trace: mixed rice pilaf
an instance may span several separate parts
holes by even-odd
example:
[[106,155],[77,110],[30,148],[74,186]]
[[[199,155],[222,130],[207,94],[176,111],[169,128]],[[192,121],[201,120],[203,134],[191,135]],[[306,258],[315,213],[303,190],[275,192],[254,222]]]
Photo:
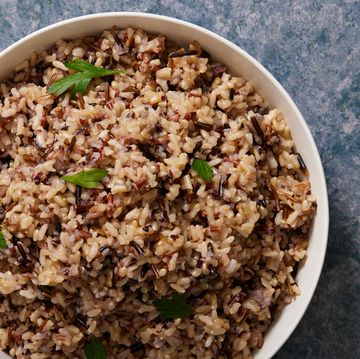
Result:
[[[289,129],[280,111],[269,106],[248,81],[231,74],[223,64],[218,63],[195,41],[183,49],[161,35],[149,34],[140,29],[114,27],[98,36],[57,42],[53,47],[31,57],[15,68],[14,75],[0,85],[0,348],[14,358],[106,358],[126,359],[137,358],[161,359],[178,358],[252,358],[255,350],[262,347],[265,333],[277,312],[301,293],[295,281],[298,264],[306,254],[309,231],[316,207],[304,161],[296,151]],[[76,73],[68,64],[81,61],[98,67],[125,71],[84,80],[82,91],[65,91],[58,96],[50,89],[61,79]]]

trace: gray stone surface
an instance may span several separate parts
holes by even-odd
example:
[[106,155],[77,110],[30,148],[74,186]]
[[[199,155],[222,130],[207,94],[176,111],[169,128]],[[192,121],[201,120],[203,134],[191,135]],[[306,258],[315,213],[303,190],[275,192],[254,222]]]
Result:
[[231,1],[209,0],[198,1],[190,0],[127,0],[123,1],[55,0],[0,0],[0,50],[29,33],[51,23],[83,14],[108,11],[139,11],[156,13],[180,18],[208,28],[229,39],[243,48],[265,65],[283,85],[295,101],[306,119],[314,136],[323,160],[329,192],[331,218],[329,244],[326,261],[319,285],[309,308],[297,329],[275,358],[280,359],[340,358],[345,359],[360,358],[360,220],[358,212],[360,199],[360,90],[360,32],[359,28],[360,4],[359,0],[317,1],[285,1],[235,0]]

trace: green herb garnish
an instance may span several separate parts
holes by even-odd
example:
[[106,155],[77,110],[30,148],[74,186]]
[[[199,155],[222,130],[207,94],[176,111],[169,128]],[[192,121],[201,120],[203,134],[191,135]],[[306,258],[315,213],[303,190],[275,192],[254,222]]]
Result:
[[100,341],[100,340],[94,337],[95,338],[92,338],[90,342],[88,342],[84,345],[84,349],[86,356],[87,359],[105,359],[106,357],[106,353],[105,348],[103,345]]
[[48,88],[48,92],[59,96],[65,92],[72,87],[72,95],[76,95],[77,92],[84,94],[86,93],[88,85],[93,78],[96,78],[109,75],[122,74],[126,72],[123,70],[112,70],[97,66],[91,64],[86,61],[82,60],[76,60],[69,62],[64,62],[64,65],[70,69],[78,72],[71,74],[56,81]]
[[72,175],[67,175],[60,177],[65,181],[74,184],[78,185],[85,188],[96,188],[97,184],[107,175],[108,171],[104,169],[90,169],[92,170],[88,170],[82,171]]
[[6,242],[3,234],[1,228],[0,229],[0,249],[7,249],[8,247],[7,243]]
[[160,318],[166,319],[169,318],[186,318],[190,316],[194,313],[194,309],[191,305],[187,303],[184,296],[179,294],[175,294],[170,298],[161,298],[154,301],[154,304],[159,313]]
[[212,168],[207,162],[207,161],[199,159],[194,159],[192,163],[192,167],[202,178],[208,182],[210,182],[212,178],[213,174],[213,172]]

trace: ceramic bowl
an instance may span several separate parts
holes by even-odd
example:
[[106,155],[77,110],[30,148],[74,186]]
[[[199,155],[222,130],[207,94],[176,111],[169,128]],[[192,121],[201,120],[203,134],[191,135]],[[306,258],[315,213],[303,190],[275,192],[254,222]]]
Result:
[[[42,50],[50,46],[60,39],[70,39],[88,35],[96,34],[115,25],[119,27],[133,26],[143,28],[146,32],[161,33],[180,44],[186,44],[196,39],[216,60],[225,64],[232,73],[243,76],[254,84],[256,89],[267,101],[270,105],[279,108],[282,112],[291,130],[297,149],[301,154],[309,170],[312,190],[316,197],[318,206],[311,232],[307,256],[300,266],[296,279],[302,293],[296,300],[281,311],[266,334],[263,348],[255,354],[255,359],[269,359],[277,352],[291,334],[299,322],[309,304],[317,285],[323,264],[327,244],[329,216],[326,183],[320,157],[313,138],[303,117],[293,101],[281,85],[260,63],[239,47],[215,33],[193,24],[168,17],[151,14],[123,12],[119,13],[102,13],[84,16],[66,20],[44,28],[33,33],[18,41],[0,53],[0,80],[10,75],[14,67],[28,57],[34,51]],[[4,353],[0,353],[0,359],[9,358]]]

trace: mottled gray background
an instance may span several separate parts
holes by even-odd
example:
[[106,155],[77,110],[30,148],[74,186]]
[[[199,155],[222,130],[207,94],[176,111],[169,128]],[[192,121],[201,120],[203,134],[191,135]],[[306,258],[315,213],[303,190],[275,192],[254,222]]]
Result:
[[0,0],[0,50],[27,34],[47,25],[65,19],[85,14],[108,11],[137,11],[157,13],[186,20],[212,30],[239,45],[262,63],[282,84],[296,102],[307,121],[320,151],[327,178],[331,215],[329,245],[325,264],[319,285],[309,308],[297,329],[275,358],[280,359],[311,359],[316,358],[339,359],[360,359],[360,218],[358,213],[360,198],[360,93],[359,89],[360,81],[360,2],[356,0],[322,1],[285,1],[235,0],[231,1],[207,0],[200,1],[188,0],[128,0],[124,1],[54,0]]

